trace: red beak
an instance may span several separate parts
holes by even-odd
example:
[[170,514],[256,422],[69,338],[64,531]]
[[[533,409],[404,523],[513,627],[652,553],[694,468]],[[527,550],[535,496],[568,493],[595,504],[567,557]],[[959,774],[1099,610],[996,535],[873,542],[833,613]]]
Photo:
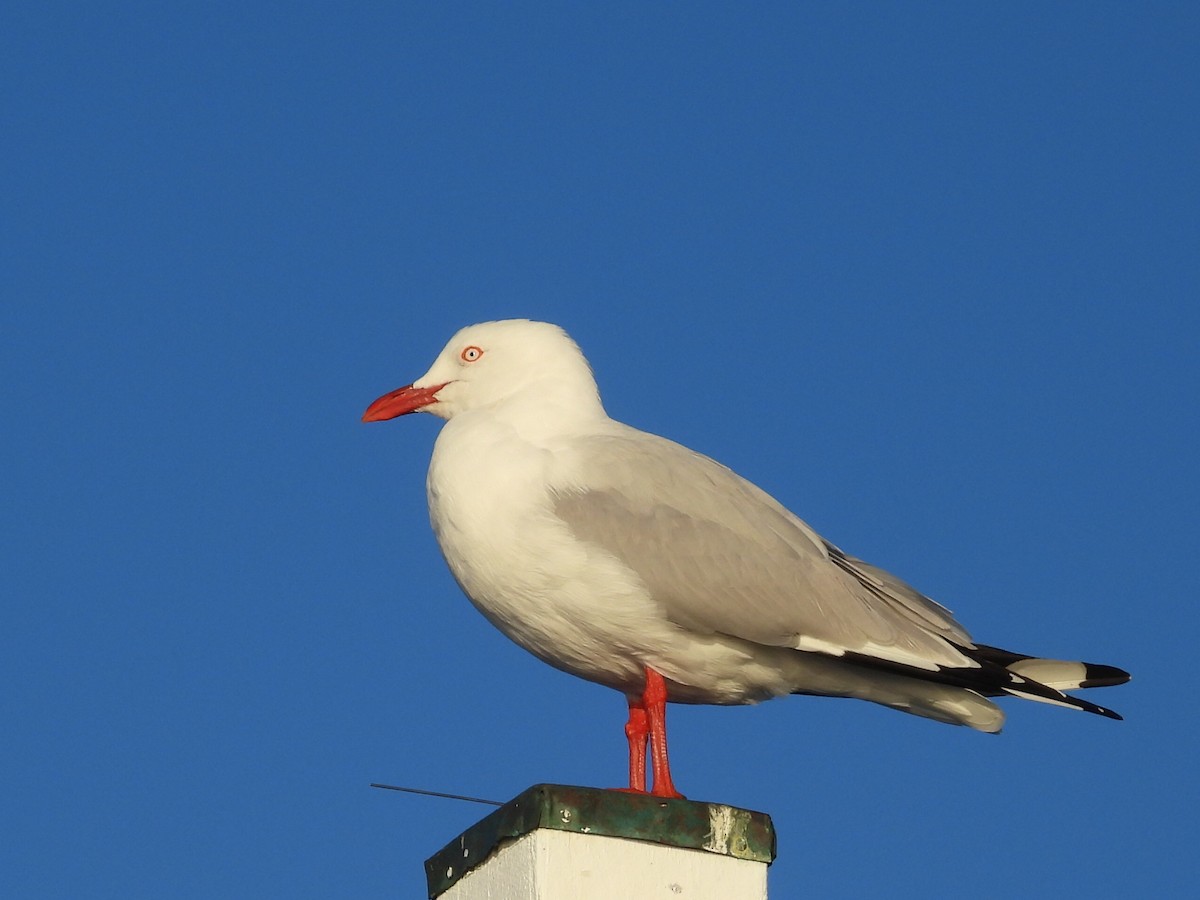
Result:
[[383,421],[418,411],[436,402],[436,393],[445,387],[444,383],[428,387],[418,388],[411,385],[399,388],[378,398],[367,408],[362,417],[363,422]]

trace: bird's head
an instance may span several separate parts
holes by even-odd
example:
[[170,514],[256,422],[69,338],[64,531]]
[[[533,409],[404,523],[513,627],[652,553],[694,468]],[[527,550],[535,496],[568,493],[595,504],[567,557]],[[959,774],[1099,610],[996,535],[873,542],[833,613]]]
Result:
[[363,421],[382,421],[413,412],[428,412],[448,420],[459,413],[516,402],[535,407],[562,406],[584,412],[602,410],[591,369],[575,342],[558,326],[529,320],[506,320],[466,326],[455,335],[438,356],[429,370],[413,383],[375,399],[363,415]]

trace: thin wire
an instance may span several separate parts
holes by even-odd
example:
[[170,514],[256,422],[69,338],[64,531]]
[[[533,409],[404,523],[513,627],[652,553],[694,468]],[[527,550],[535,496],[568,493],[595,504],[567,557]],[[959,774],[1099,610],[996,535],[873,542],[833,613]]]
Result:
[[471,802],[500,807],[504,805],[502,802],[486,799],[414,788],[372,783],[370,787],[416,794]]

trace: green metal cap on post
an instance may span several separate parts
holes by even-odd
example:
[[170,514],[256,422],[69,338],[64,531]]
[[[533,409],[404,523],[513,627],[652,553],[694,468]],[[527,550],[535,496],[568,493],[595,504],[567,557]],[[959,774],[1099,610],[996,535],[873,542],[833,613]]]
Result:
[[776,847],[775,833],[769,815],[725,805],[594,788],[545,784],[531,787],[462,833],[425,863],[430,898],[437,898],[506,843],[539,829],[615,837],[701,851],[769,864],[775,859]]

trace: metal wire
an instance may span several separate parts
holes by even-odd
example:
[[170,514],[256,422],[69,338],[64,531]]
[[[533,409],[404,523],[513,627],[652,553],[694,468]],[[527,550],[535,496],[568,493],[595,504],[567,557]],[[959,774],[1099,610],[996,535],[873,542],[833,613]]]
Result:
[[505,805],[501,802],[486,799],[422,789],[375,783],[371,783],[370,787],[415,794],[477,803],[499,807]]

